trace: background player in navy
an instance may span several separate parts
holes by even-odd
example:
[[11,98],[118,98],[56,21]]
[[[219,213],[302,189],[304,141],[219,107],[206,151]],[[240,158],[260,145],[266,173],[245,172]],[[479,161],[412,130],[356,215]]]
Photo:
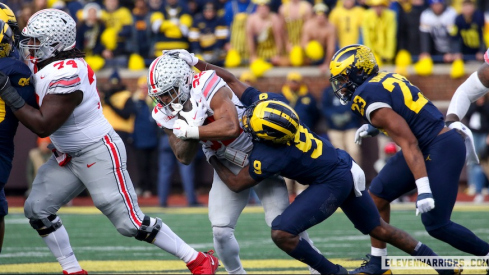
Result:
[[[359,230],[388,242],[414,256],[435,256],[436,254],[428,247],[415,240],[406,233],[385,223],[380,217],[370,197],[365,190],[365,174],[345,151],[333,147],[329,141],[318,136],[301,123],[295,111],[285,103],[286,99],[282,95],[271,93],[262,93],[237,79],[234,75],[221,68],[199,60],[196,66],[199,70],[214,70],[229,86],[247,108],[242,117],[244,130],[252,135],[254,146],[250,156],[249,163],[236,175],[220,162],[217,157],[211,156],[209,161],[226,185],[232,190],[236,192],[252,187],[268,177],[279,174],[310,186],[298,196],[290,206],[272,222],[272,238],[277,246],[293,257],[309,265],[322,274],[347,274],[346,269],[329,261],[306,241],[298,236],[303,231],[325,220],[340,207]],[[181,51],[179,56],[190,64],[193,57],[186,51]],[[453,270],[442,271],[453,275]],[[206,154],[214,154],[207,149]]]
[[[10,108],[6,107],[5,102],[0,99],[0,253],[2,248],[5,229],[4,218],[8,213],[8,206],[4,191],[4,187],[9,177],[12,166],[12,162],[14,154],[14,138],[18,125],[18,120],[15,116]],[[12,85],[29,105],[36,106],[34,87],[30,83],[31,70],[25,64],[11,55],[14,49],[14,34],[8,24],[0,19],[0,71],[10,77]]]
[[[356,114],[369,121],[371,125],[363,125],[357,132],[357,142],[363,137],[375,135],[375,127],[386,133],[403,149],[392,157],[371,184],[369,191],[383,219],[388,223],[390,216],[390,202],[411,190],[418,189],[417,210],[428,233],[432,236],[451,245],[460,250],[478,256],[486,256],[489,252],[489,244],[483,241],[466,228],[449,220],[456,200],[459,177],[465,161],[466,151],[463,138],[456,132],[444,126],[443,116],[435,106],[413,85],[405,78],[397,74],[379,72],[373,53],[369,48],[362,45],[352,45],[340,49],[334,56],[331,62],[331,82],[337,95],[344,104],[352,100],[351,110]],[[372,238],[372,256],[367,264],[353,271],[359,273],[380,274],[386,271],[380,269],[380,256],[387,255],[386,244]]]

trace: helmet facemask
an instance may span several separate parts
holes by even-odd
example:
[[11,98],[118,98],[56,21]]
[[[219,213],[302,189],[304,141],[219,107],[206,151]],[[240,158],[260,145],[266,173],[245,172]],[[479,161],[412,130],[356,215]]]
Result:
[[20,41],[19,46],[22,54],[25,60],[32,59],[38,62],[40,62],[57,55],[59,52],[63,50],[64,46],[62,43],[57,43],[54,45],[49,45],[49,38],[45,37],[30,37],[32,38],[27,38]]
[[[155,92],[150,94],[150,96],[157,105],[157,108],[165,114],[174,116],[180,111],[182,110],[184,105],[189,97],[191,81],[191,78],[187,79],[177,78],[172,85],[168,86],[165,90],[159,90]],[[168,96],[171,100],[166,103],[162,100],[161,96]]]
[[354,82],[350,81],[348,76],[348,70],[347,68],[345,73],[341,73],[336,76],[331,76],[330,81],[332,85],[335,96],[340,99],[340,103],[343,105],[347,105],[350,100],[351,102],[351,98],[357,86]]

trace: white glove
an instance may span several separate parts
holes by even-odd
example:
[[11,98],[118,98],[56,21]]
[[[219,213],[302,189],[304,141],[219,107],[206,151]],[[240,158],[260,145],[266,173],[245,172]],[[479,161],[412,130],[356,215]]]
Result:
[[364,124],[356,131],[355,136],[355,143],[359,145],[363,144],[362,143],[362,138],[368,137],[372,137],[377,135],[381,132],[378,129],[369,124]]
[[434,200],[429,183],[429,181],[428,177],[424,177],[416,180],[416,184],[418,189],[418,195],[416,203],[416,216],[423,213],[429,212],[431,210],[435,208],[435,204]]
[[479,161],[477,154],[475,150],[474,142],[472,133],[470,129],[462,123],[458,121],[451,123],[447,126],[451,129],[456,129],[461,134],[464,139],[466,148],[466,157],[467,163],[468,165],[472,164],[476,164],[480,162]]
[[186,121],[181,119],[177,119],[174,124],[173,127],[173,131],[174,135],[180,139],[184,140],[191,139],[199,139],[199,131],[197,126],[190,126]]
[[188,125],[198,127],[198,126],[202,126],[204,122],[207,117],[207,108],[200,98],[199,102],[195,100],[194,97],[191,97],[190,100],[192,107],[192,108],[189,112],[180,111],[179,114],[187,121]]
[[163,54],[172,54],[178,56],[178,58],[182,59],[183,60],[189,65],[193,67],[194,66],[197,64],[199,59],[196,57],[195,57],[193,53],[189,53],[187,50],[181,49],[178,49],[174,50],[165,50],[164,49]]
[[216,155],[216,151],[212,150],[210,147],[205,144],[203,144],[202,149],[208,163],[209,163],[210,158],[215,155]]

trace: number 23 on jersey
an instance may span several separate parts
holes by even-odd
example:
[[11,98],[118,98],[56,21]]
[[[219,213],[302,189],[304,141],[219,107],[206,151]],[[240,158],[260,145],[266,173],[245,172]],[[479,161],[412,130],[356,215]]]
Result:
[[[418,114],[423,107],[428,103],[428,99],[420,92],[418,91],[417,95],[418,99],[413,101],[413,94],[411,90],[408,85],[412,85],[406,78],[398,74],[392,74],[392,76],[384,79],[381,83],[386,90],[392,93],[397,85],[400,88],[403,95],[404,101],[405,106],[412,111]],[[366,105],[365,100],[361,97],[357,95],[353,100],[351,109],[354,111],[358,111],[363,117],[364,114],[364,109]],[[378,75],[370,80],[370,82],[379,82],[388,73],[379,73]]]

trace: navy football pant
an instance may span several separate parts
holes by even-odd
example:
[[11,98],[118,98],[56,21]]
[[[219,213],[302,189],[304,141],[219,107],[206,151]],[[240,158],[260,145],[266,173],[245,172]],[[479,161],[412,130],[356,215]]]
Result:
[[[465,162],[466,151],[464,142],[462,138],[454,129],[437,137],[423,152],[431,189],[435,203],[435,209],[421,215],[422,222],[430,235],[447,243],[462,251],[479,256],[485,256],[489,251],[489,245],[477,237],[470,230],[450,221],[451,215],[457,196],[460,174]],[[372,182],[370,188],[370,192],[376,196],[390,202],[408,192],[416,189],[415,179],[404,158],[402,151],[400,151],[388,161],[377,177]]]
[[272,222],[272,229],[284,231],[294,235],[297,235],[311,227],[322,222],[334,213],[339,206],[360,232],[367,234],[380,224],[380,216],[373,201],[367,192],[363,191],[361,197],[356,197],[353,190],[353,180],[350,170],[343,169],[340,171],[335,171],[335,175],[331,177],[327,184],[321,184],[311,185],[299,195],[287,209]]

